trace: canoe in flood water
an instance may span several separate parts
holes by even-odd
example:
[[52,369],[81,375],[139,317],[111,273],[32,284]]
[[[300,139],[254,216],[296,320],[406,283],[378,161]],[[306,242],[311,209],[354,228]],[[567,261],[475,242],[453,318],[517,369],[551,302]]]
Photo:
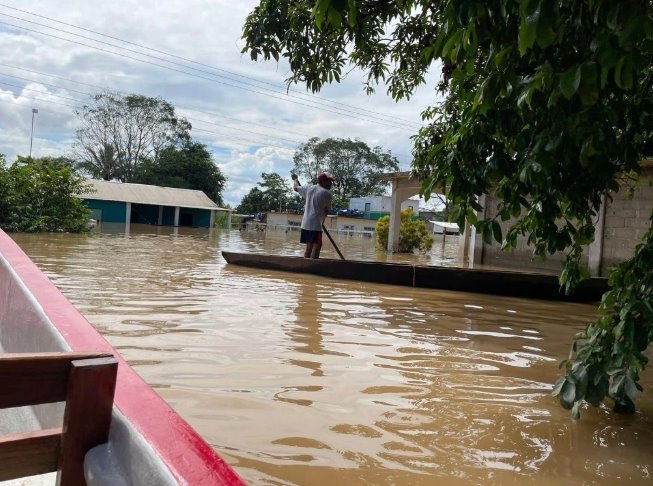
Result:
[[[235,472],[191,426],[186,422],[147,385],[113,348],[58,290],[6,233],[0,230],[0,356],[6,357],[46,354],[50,357],[70,353],[110,354],[117,362],[117,374],[107,442],[91,448],[83,458],[83,475],[88,485],[225,485],[234,486],[245,484]],[[8,450],[2,438],[41,434],[61,427],[65,404],[36,401],[37,405],[0,409],[0,455]],[[0,478],[18,478],[6,470],[13,464],[0,464]],[[63,429],[61,444],[65,444],[67,431]],[[56,460],[53,469],[48,466],[44,472],[57,470]]]
[[423,288],[482,293],[527,298],[584,302],[599,301],[603,293],[608,290],[607,278],[592,278],[584,281],[571,296],[560,291],[558,277],[553,275],[539,274],[494,270],[441,267],[401,263],[392,263],[326,259],[311,259],[293,256],[284,256],[222,251],[222,255],[229,264],[281,271],[312,274],[332,278]]

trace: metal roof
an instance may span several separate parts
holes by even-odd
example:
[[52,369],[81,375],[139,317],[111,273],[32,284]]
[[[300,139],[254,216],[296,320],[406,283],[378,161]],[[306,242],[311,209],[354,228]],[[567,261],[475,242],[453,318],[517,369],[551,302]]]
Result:
[[139,184],[114,182],[90,179],[86,181],[95,191],[80,196],[85,199],[116,201],[152,205],[201,209],[231,211],[230,209],[218,207],[203,191]]
[[430,220],[429,223],[431,223],[437,226],[447,229],[455,230],[459,231],[459,227],[457,223],[444,222],[440,221],[434,221]]

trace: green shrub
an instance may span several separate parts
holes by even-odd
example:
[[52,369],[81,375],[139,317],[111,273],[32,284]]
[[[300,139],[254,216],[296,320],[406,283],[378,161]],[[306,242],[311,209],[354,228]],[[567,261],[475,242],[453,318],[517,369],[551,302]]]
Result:
[[44,157],[36,159],[18,157],[18,161],[8,168],[0,159],[0,195],[2,199],[0,206],[0,227],[7,231],[40,232],[53,231],[84,232],[87,228],[90,211],[78,196],[89,190],[84,181],[70,165],[66,159],[60,158]]
[[[424,252],[430,250],[433,243],[433,239],[428,232],[424,221],[413,219],[413,212],[409,207],[401,211],[401,217],[398,252],[403,253],[411,253],[416,249]],[[390,220],[390,216],[384,216],[378,220],[376,225],[377,243],[382,249],[386,249],[388,244]]]

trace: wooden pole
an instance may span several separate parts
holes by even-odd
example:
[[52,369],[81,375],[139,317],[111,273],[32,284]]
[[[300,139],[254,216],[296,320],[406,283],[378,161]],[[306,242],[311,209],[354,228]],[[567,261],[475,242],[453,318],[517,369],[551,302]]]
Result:
[[338,254],[342,260],[346,260],[345,259],[343,255],[333,239],[324,224],[322,224],[322,227],[325,234],[326,234],[330,241],[333,245]]

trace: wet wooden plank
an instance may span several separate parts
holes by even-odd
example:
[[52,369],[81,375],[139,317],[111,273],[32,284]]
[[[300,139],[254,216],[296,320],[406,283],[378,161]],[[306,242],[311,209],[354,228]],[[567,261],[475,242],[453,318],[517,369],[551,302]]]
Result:
[[2,481],[52,472],[57,470],[59,457],[62,428],[54,428],[40,431],[0,436],[0,481]]
[[65,401],[71,364],[74,360],[112,357],[110,353],[100,352],[98,353],[13,353],[0,355],[0,381],[2,388],[0,395],[0,408],[5,408]]
[[90,449],[107,441],[111,422],[113,402],[115,392],[118,363],[114,358],[98,358],[73,361],[71,365],[64,420],[57,484],[69,486],[85,485],[83,470],[84,456]]

